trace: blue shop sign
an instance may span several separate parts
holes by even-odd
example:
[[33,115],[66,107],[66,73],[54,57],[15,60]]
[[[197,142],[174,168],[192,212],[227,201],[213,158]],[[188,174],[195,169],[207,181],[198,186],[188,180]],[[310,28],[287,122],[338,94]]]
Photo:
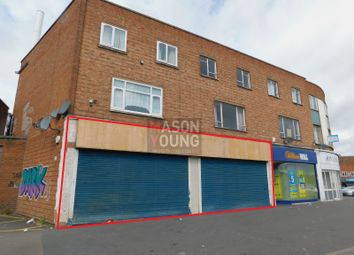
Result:
[[277,146],[273,145],[273,157],[274,161],[293,162],[297,162],[315,164],[317,163],[317,159],[316,154],[314,151],[310,150],[298,149],[289,147],[281,146]]

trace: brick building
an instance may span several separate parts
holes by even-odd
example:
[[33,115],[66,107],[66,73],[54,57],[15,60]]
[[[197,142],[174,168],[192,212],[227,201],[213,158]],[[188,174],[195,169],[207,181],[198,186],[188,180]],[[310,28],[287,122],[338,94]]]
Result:
[[20,138],[8,137],[0,136],[0,213],[14,212],[16,208],[16,202],[18,194],[18,190],[21,179],[22,164],[24,152],[25,144],[25,138]]
[[[18,213],[45,218],[58,224],[76,224],[151,217],[199,213],[247,208],[265,208],[275,206],[274,195],[280,203],[319,200],[317,186],[324,185],[318,159],[320,153],[332,154],[332,146],[326,139],[330,131],[323,89],[303,77],[248,55],[155,19],[103,0],[74,0],[21,62],[20,75],[14,110],[14,135],[28,137],[24,153],[22,179],[17,207]],[[64,102],[70,102],[69,112],[61,110]],[[176,145],[173,139],[185,143]],[[273,178],[276,186],[273,191]]]
[[0,135],[4,135],[5,133],[5,129],[7,121],[8,116],[8,112],[9,108],[0,98]]
[[352,156],[343,156],[341,157],[340,158],[340,162],[341,178],[342,182],[348,184],[354,185],[354,157]]

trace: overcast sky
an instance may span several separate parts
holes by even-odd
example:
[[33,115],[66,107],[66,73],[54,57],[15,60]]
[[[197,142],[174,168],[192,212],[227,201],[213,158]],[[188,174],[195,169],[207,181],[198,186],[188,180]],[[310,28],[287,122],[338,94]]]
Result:
[[[111,0],[114,2],[211,39],[296,73],[319,85],[325,90],[333,134],[338,134],[341,142],[336,144],[336,151],[344,155],[354,155],[354,28],[354,0],[348,0],[209,0]],[[20,61],[31,48],[32,40],[32,33],[35,17],[35,10],[42,9],[45,13],[43,34],[71,1],[69,0],[0,0],[0,83],[0,98],[13,109],[18,77],[14,71],[19,69]]]

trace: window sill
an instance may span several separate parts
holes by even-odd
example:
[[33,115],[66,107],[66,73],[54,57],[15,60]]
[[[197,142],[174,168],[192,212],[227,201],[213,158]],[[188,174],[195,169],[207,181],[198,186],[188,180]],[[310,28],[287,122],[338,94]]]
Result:
[[224,130],[233,131],[244,133],[248,133],[247,130],[242,130],[232,129],[228,128],[220,127],[214,125],[214,128],[220,129]]
[[100,44],[98,44],[98,47],[104,49],[120,53],[126,55],[128,54],[127,51],[120,50],[115,48]]
[[288,140],[290,142],[288,143],[295,142],[302,142],[301,138],[299,139],[290,138],[280,137],[280,139],[282,139],[284,143],[284,140]]
[[179,70],[178,66],[173,66],[175,65],[170,64],[157,60],[156,59],[156,64],[157,64],[168,67],[178,70]]
[[280,100],[280,96],[269,95],[268,93],[268,95],[269,97],[274,98]]
[[157,119],[164,119],[163,116],[155,116],[148,114],[147,114],[136,112],[125,111],[116,109],[110,109],[110,112],[119,113],[130,115],[132,115],[140,117],[145,117]]
[[217,76],[216,78],[212,77],[206,75],[200,74],[201,77],[207,78],[213,80],[218,81],[218,80]]
[[248,87],[250,88],[242,86],[238,84],[237,83],[237,87],[239,87],[239,88],[251,91],[253,90],[252,87],[253,86]]
[[293,102],[293,104],[299,106],[304,106],[302,105],[304,104],[300,103]]

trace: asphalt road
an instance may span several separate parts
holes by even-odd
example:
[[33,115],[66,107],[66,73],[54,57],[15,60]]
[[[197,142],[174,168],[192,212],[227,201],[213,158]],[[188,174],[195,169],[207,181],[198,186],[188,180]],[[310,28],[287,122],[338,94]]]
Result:
[[49,254],[68,255],[113,254],[136,255],[144,254],[179,255],[191,255],[206,254],[210,255],[239,254],[264,254],[268,255],[285,254],[322,254],[345,255],[354,254],[354,197],[335,202],[320,202],[309,205],[283,206],[266,210],[193,217],[143,222],[65,230],[48,230],[8,233],[0,233],[0,255],[15,254]]

